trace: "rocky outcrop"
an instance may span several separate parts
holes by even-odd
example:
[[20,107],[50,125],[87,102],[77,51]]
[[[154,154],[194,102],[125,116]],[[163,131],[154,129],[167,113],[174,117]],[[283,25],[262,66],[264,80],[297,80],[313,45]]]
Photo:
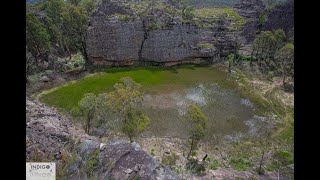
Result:
[[293,29],[294,25],[294,0],[288,0],[282,4],[278,5],[271,11],[267,17],[266,21],[262,28],[264,30],[282,29],[286,32],[287,36],[289,32]]
[[245,27],[242,33],[243,36],[245,36],[248,43],[251,42],[255,39],[256,35],[257,29],[260,23],[259,20],[260,16],[264,13],[265,6],[262,0],[239,0],[235,5],[233,8],[242,16],[246,18],[247,20],[247,24],[246,22]]
[[114,139],[102,149],[100,144],[90,140],[85,141],[77,147],[77,151],[80,155],[73,165],[69,166],[66,173],[66,177],[69,179],[87,179],[89,175],[85,174],[81,174],[79,170],[88,163],[89,160],[95,152],[95,151],[99,151],[99,155],[95,157],[98,163],[94,166],[94,170],[91,176],[95,179],[113,179],[117,180],[138,178],[144,180],[154,179],[173,180],[179,179],[176,173],[170,169],[166,167],[162,167],[159,162],[152,158],[145,152],[139,148],[139,145],[135,144],[131,144],[127,142],[119,140]]
[[234,9],[242,16],[247,18],[247,22],[243,31],[242,35],[246,37],[248,43],[252,42],[255,38],[256,34],[261,31],[274,30],[278,29],[282,29],[286,32],[287,36],[294,27],[294,0],[287,0],[283,2],[278,2],[279,4],[274,7],[270,10],[266,6],[262,0],[240,0],[235,4]]
[[47,160],[50,159],[55,159],[56,154],[61,154],[62,151],[64,151],[65,147],[70,141],[76,137],[80,138],[81,140],[88,139],[92,139],[99,140],[86,134],[80,129],[76,128],[71,122],[60,114],[56,109],[47,107],[46,105],[28,100],[26,100],[26,160],[31,161],[37,159]]
[[130,143],[114,139],[106,145],[98,138],[85,134],[83,130],[73,125],[69,119],[61,115],[55,108],[51,108],[41,103],[27,99],[26,102],[26,162],[56,161],[58,170],[57,173],[67,179],[86,179],[90,178],[99,179],[130,179],[134,177],[147,180],[152,179],[179,179],[176,173],[166,167],[162,167],[159,162],[154,159],[141,149],[137,143]]
[[[234,32],[225,31],[221,32],[217,23],[215,28],[201,28],[189,23],[185,23],[177,16],[173,16],[164,10],[158,9],[153,11],[146,15],[136,15],[140,12],[136,12],[124,5],[110,1],[101,4],[91,17],[90,26],[87,33],[87,51],[89,60],[94,64],[99,65],[108,65],[112,66],[123,65],[129,65],[143,63],[172,64],[179,62],[190,62],[196,58],[211,58],[218,54],[222,56],[234,50],[232,43],[234,39]],[[200,44],[211,44],[207,47],[201,47]]]

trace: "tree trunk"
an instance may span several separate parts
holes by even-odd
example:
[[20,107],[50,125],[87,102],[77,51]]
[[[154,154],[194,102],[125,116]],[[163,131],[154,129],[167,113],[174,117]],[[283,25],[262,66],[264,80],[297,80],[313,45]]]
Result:
[[204,162],[208,156],[207,153],[202,160]]
[[85,62],[85,66],[88,67],[90,66],[90,61],[89,63],[88,55],[86,49],[86,42],[85,44],[86,40],[85,37],[81,31],[80,35],[81,39],[81,43],[82,51],[81,50],[83,57],[84,55]]
[[86,49],[86,44],[83,42],[81,43],[82,47],[82,53],[85,59],[86,65],[89,66],[90,62],[89,64],[88,55]]
[[228,72],[231,73],[231,60],[229,60],[229,61],[228,65],[229,64],[228,68]]
[[286,77],[287,76],[283,75],[283,80],[282,78],[283,86],[287,85],[286,84],[285,79],[286,81]]
[[72,54],[70,50],[68,48],[69,60],[71,60],[72,56]]
[[253,55],[255,51],[255,49],[253,49],[251,53],[250,64],[251,69],[253,66]]
[[263,150],[262,154],[259,164],[259,168],[258,173],[259,175],[263,175],[262,168],[262,166],[264,159],[265,152]]
[[88,117],[87,124],[86,133],[89,134],[90,130],[90,125],[91,119],[92,118]]
[[187,156],[187,158],[188,160],[192,152],[194,144],[194,140],[192,138],[191,141],[191,145],[190,150]]

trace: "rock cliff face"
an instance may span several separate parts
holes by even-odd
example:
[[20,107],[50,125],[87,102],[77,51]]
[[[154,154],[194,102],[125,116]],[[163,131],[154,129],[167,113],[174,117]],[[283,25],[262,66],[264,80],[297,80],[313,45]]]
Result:
[[[217,14],[210,15],[198,16],[188,19],[181,8],[180,4],[174,4],[170,0],[154,1],[125,1],[105,0],[96,10],[91,17],[90,23],[87,34],[87,52],[89,61],[96,65],[118,66],[149,63],[154,64],[167,65],[171,65],[188,62],[196,63],[195,59],[206,59],[211,62],[225,56],[230,53],[235,51],[236,44],[240,42],[245,45],[250,44],[255,38],[257,31],[262,30],[269,30],[281,28],[290,30],[293,25],[293,11],[287,9],[293,9],[293,3],[288,3],[282,6],[277,6],[267,17],[264,26],[261,20],[262,16],[266,13],[264,4],[262,0],[241,0],[236,3],[233,9],[237,15],[233,13],[227,15],[225,19],[219,19]],[[245,18],[244,27],[236,28],[229,28],[238,23],[232,20],[240,18]]]
[[261,0],[240,0],[235,4],[234,8],[240,15],[245,17],[247,20],[247,24],[246,22],[245,27],[242,33],[243,36],[245,36],[248,43],[253,41],[255,39],[258,26],[259,26],[259,17],[263,14],[265,7],[265,6]]
[[103,144],[101,139],[85,134],[82,129],[73,125],[70,120],[58,113],[56,109],[48,107],[42,103],[26,100],[26,162],[45,162],[52,161],[56,162],[57,172],[59,178],[68,179],[87,179],[91,178],[98,179],[114,179],[118,180],[127,179],[146,179],[144,180],[155,179],[174,180],[179,178],[176,173],[166,167],[162,167],[159,162],[154,159],[141,149],[138,144],[134,143],[131,144],[127,142],[115,139],[107,144]]
[[[139,12],[134,11],[123,4],[110,1],[101,4],[92,16],[87,35],[87,46],[88,58],[93,64],[117,66],[118,65],[131,65],[137,63],[146,63],[150,62],[160,64],[176,64],[182,62],[189,62],[196,58],[205,58],[214,57],[216,54],[223,55],[233,51],[233,43],[236,32],[223,31],[219,30],[218,23],[212,23],[216,25],[214,28],[200,28],[193,24],[189,23],[183,23],[179,16],[175,16],[162,9],[155,9],[150,12],[142,12],[147,14],[138,16]],[[168,4],[169,9],[175,8]],[[208,46],[198,46],[202,44]]]
[[282,4],[279,5],[274,8],[267,17],[266,21],[262,28],[264,30],[282,29],[288,34],[293,27],[294,29],[294,0],[288,0]]
[[246,17],[248,20],[242,33],[242,35],[246,37],[248,43],[253,41],[256,35],[260,30],[263,31],[279,29],[283,29],[287,35],[291,31],[294,26],[294,0],[288,0],[281,2],[272,9],[268,11],[265,5],[262,0],[241,0],[235,4],[234,9],[242,16]]

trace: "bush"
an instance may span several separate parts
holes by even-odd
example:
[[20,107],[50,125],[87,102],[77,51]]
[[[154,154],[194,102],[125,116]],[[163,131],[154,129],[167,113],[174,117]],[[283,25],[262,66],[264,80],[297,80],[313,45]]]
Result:
[[85,59],[84,58],[81,54],[82,53],[78,53],[73,55],[72,56],[70,60],[67,60],[66,67],[68,69],[73,69],[81,67],[84,67],[85,63]]
[[70,110],[70,114],[74,117],[80,117],[81,116],[81,112],[79,107],[74,107]]
[[237,170],[246,170],[251,167],[253,166],[252,162],[251,162],[248,160],[244,158],[232,158],[229,163],[230,163],[233,168]]
[[198,160],[194,159],[190,159],[186,165],[186,169],[189,170],[193,173],[198,175],[202,174],[205,170],[205,166],[204,165],[199,163]]
[[280,150],[276,152],[275,152],[273,156],[276,161],[277,161],[279,165],[283,167],[294,163],[294,159],[291,153],[285,150]]
[[273,71],[269,71],[267,74],[267,79],[271,81],[272,81],[275,76]]
[[93,173],[99,163],[98,154],[99,156],[99,150],[97,150],[93,152],[89,157],[90,157],[85,163],[85,171],[89,177],[92,176]]
[[208,43],[199,43],[198,45],[197,43],[197,48],[202,49],[212,49],[214,46],[212,44]]
[[214,160],[210,161],[212,160],[207,160],[209,161],[209,165],[208,165],[211,170],[217,170],[218,168],[219,166],[220,168],[220,163],[216,160]]
[[194,149],[194,151],[192,151],[191,156],[193,156],[193,157],[197,155],[197,153]]
[[176,161],[179,160],[179,156],[174,153],[171,153],[173,154],[163,157],[162,162],[163,165],[166,165],[173,169],[176,164]]
[[151,150],[151,155],[154,156],[155,156],[155,155],[154,151],[156,150],[152,149]]

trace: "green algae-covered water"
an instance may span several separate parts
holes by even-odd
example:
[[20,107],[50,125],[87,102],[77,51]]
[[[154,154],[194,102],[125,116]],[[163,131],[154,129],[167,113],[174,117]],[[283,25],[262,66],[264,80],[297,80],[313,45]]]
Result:
[[165,136],[187,138],[186,128],[187,122],[184,115],[187,105],[193,103],[198,105],[206,115],[209,127],[208,130],[207,141],[215,141],[222,138],[224,139],[235,140],[247,135],[254,135],[258,131],[257,126],[258,122],[262,122],[266,119],[260,116],[258,106],[250,101],[250,97],[243,97],[240,92],[237,92],[237,85],[228,73],[214,66],[206,67],[184,66],[183,67],[167,68],[159,68],[155,67],[143,68],[111,68],[102,73],[84,78],[72,83],[57,88],[57,89],[43,95],[40,100],[49,105],[64,109],[68,111],[77,105],[85,93],[94,93],[96,94],[105,93],[112,90],[112,86],[123,77],[130,77],[135,81],[141,84],[145,93],[144,98],[144,110],[153,122],[151,126],[146,129],[144,136]]

